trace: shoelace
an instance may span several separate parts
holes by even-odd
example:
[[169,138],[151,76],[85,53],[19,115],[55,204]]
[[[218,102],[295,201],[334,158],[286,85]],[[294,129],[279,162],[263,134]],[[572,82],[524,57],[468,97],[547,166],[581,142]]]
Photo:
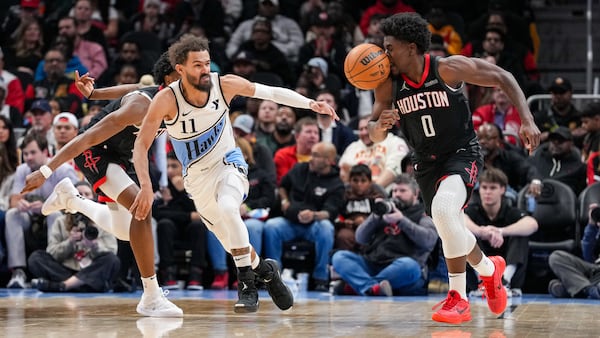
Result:
[[432,311],[437,309],[441,306],[440,305],[444,304],[442,307],[443,310],[449,310],[455,306],[458,302],[460,298],[454,297],[449,293],[446,299],[442,300],[432,307]]

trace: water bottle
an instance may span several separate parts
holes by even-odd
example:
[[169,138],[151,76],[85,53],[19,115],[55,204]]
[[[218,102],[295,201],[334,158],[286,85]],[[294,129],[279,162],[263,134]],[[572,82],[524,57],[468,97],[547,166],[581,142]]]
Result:
[[537,204],[537,202],[534,196],[530,194],[527,194],[526,197],[526,210],[530,215],[533,214],[536,208]]

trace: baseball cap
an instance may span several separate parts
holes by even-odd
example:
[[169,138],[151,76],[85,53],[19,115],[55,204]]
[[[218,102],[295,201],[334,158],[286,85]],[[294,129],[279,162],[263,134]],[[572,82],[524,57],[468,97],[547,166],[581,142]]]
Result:
[[557,128],[549,134],[549,140],[556,139],[568,140],[572,140],[573,138],[572,134],[569,128],[568,128],[564,126],[560,126]]
[[56,115],[53,120],[53,125],[55,125],[60,122],[65,122],[69,123],[75,127],[75,128],[79,128],[79,124],[77,118],[72,113],[68,112],[63,112]]
[[568,91],[572,91],[572,85],[570,81],[566,78],[560,77],[556,77],[553,81],[548,90],[552,93],[564,93]]
[[316,67],[320,69],[324,76],[327,76],[328,72],[328,65],[324,58],[318,57],[313,57],[315,58],[311,58],[308,62],[307,65],[311,67]]
[[48,101],[44,99],[40,99],[33,102],[31,107],[30,109],[32,112],[36,110],[47,112],[51,112],[51,106],[50,106]]
[[250,52],[248,51],[242,50],[235,55],[232,61],[234,63],[253,63],[254,59],[254,55]]
[[261,3],[261,4],[266,2],[270,2],[271,3],[275,6],[278,6],[279,5],[279,1],[277,0],[260,0],[259,3]]
[[245,114],[241,114],[243,115],[240,115],[235,119],[233,124],[233,128],[237,128],[248,134],[253,132],[251,131],[253,131],[254,120],[252,116]]
[[38,8],[40,4],[40,0],[21,0],[20,3],[21,7],[32,8]]

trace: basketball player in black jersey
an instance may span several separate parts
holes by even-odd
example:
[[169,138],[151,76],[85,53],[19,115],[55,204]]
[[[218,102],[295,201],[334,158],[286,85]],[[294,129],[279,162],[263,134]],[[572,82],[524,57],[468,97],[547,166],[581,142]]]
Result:
[[[146,114],[151,101],[160,88],[156,86],[143,88],[127,93],[136,87],[128,86],[120,86],[93,90],[93,79],[83,75],[78,81],[78,87],[88,99],[93,95],[95,99],[110,99],[124,95],[123,97],[110,103],[94,117],[86,128],[81,130],[79,135],[67,144],[44,166],[27,176],[23,192],[31,191],[42,184],[58,166],[73,158],[80,169],[95,189],[103,193],[106,205],[102,205],[78,196],[77,191],[70,182],[64,180],[58,183],[53,193],[47,200],[42,208],[43,214],[64,209],[69,212],[80,212],[87,216],[104,229],[120,239],[130,241],[142,279],[144,291],[136,311],[144,316],[161,317],[182,317],[183,311],[167,299],[158,285],[154,268],[154,245],[150,217],[141,220],[133,219],[128,210],[140,189],[135,182],[133,166],[131,162],[132,151],[138,128]],[[154,76],[166,85],[179,78],[170,63],[165,53],[157,62],[154,69]]]
[[520,135],[529,151],[533,151],[540,143],[540,132],[535,124],[523,94],[513,76],[508,72],[481,59],[453,56],[439,59],[426,54],[430,43],[430,34],[425,20],[415,13],[400,13],[381,21],[381,29],[384,34],[384,47],[390,59],[392,76],[375,90],[375,102],[369,128],[370,137],[375,142],[383,140],[389,129],[399,121],[402,130],[414,152],[414,173],[422,191],[427,211],[432,217],[442,242],[448,268],[450,290],[440,309],[431,316],[436,321],[458,324],[471,320],[470,309],[466,294],[466,261],[477,271],[482,281],[490,310],[496,314],[501,314],[506,308],[506,293],[501,281],[506,262],[500,257],[486,257],[477,245],[474,236],[465,226],[463,208],[476,181],[482,162],[479,144],[475,134],[467,99],[463,94],[463,87],[465,82],[488,87],[499,87],[508,95],[519,111],[522,123]]

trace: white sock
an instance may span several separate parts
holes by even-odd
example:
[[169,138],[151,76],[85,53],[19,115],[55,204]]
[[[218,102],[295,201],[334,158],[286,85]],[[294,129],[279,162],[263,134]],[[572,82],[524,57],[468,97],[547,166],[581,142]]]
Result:
[[252,260],[251,266],[253,270],[257,268],[260,262],[260,258],[259,255],[256,255],[254,260]]
[[483,255],[482,259],[478,264],[472,265],[473,269],[475,269],[480,276],[483,276],[488,277],[493,275],[495,268],[494,264],[493,263],[487,256]]
[[515,264],[511,264],[506,266],[503,276],[505,281],[506,281],[510,284],[511,281],[516,271],[516,267],[517,268]]
[[143,287],[145,292],[151,293],[155,293],[159,292],[159,286],[158,284],[156,275],[152,275],[154,276],[146,277],[141,277]]
[[246,253],[248,254],[245,254],[233,256],[234,262],[236,266],[236,267],[240,267],[251,266],[252,262],[250,257],[251,257],[250,253]]
[[449,271],[448,275],[449,279],[449,290],[454,290],[460,294],[461,298],[467,300],[466,287],[466,272],[460,273],[450,273]]

